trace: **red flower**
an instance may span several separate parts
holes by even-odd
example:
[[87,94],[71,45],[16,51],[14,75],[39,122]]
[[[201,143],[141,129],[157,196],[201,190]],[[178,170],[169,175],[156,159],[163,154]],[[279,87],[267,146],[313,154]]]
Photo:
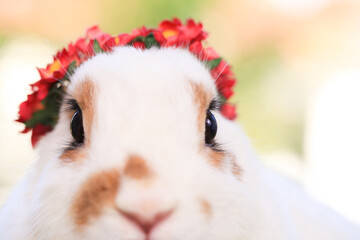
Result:
[[189,19],[188,21],[187,19],[187,23],[185,26],[181,27],[181,34],[185,39],[186,40],[194,40],[199,41],[203,40],[207,37],[207,33],[203,32],[202,29],[202,25],[203,24],[199,23],[197,25],[193,19]]
[[41,101],[45,99],[47,95],[52,84],[42,79],[37,82],[31,85],[32,89],[36,92],[36,96],[39,101]]
[[218,66],[211,70],[211,72],[212,76],[216,79],[219,78],[220,75],[233,75],[233,74],[230,69],[230,67],[223,59]]
[[216,80],[216,84],[217,88],[222,95],[223,95],[225,99],[229,99],[232,95],[233,93],[232,89],[234,86],[236,82],[235,79],[231,78],[229,78],[229,76],[224,75],[226,76],[220,75]]
[[133,43],[133,47],[143,49],[147,48],[146,47],[145,43],[138,41],[137,41]]
[[172,21],[168,20],[166,20],[160,23],[158,27],[159,30],[167,41],[167,46],[170,46],[176,43],[178,39],[179,31],[180,33],[180,28],[182,25],[181,21],[179,19],[175,18]]
[[221,57],[218,54],[213,48],[209,47],[203,50],[204,58],[206,60],[211,60]]
[[117,36],[109,39],[104,43],[103,49],[106,51],[111,51],[112,48],[116,46],[122,46],[128,44],[134,38],[129,34],[121,34]]
[[[165,20],[160,23],[158,27],[158,29],[164,33],[164,31],[172,30],[173,31],[177,32],[178,30],[182,25],[181,21],[177,18],[173,18],[173,20]],[[170,37],[165,35],[167,34],[164,34],[165,38],[166,38]]]
[[22,122],[24,123],[31,119],[33,113],[39,110],[42,110],[44,107],[40,100],[39,100],[37,96],[37,92],[34,92],[34,93],[27,96],[27,100],[21,103],[19,109],[19,117],[17,120],[18,122]]
[[229,87],[230,88],[224,88],[219,90],[219,91],[227,101],[234,93],[233,89]]
[[189,46],[189,51],[195,54],[195,55],[200,57],[201,58],[203,50],[203,47],[201,42],[199,41],[197,41],[193,43]]
[[186,25],[182,25],[181,21],[175,17],[172,21],[166,20],[159,24],[158,28],[162,33],[167,42],[166,46],[186,46],[196,41],[201,41],[207,38],[207,33],[202,30],[202,23],[197,24],[191,19],[187,20]]
[[164,36],[162,32],[157,30],[154,30],[153,33],[155,39],[160,45],[161,46],[165,46],[167,42],[167,40]]
[[[62,79],[66,72],[65,68],[64,70],[64,65],[66,66],[68,65],[67,61],[65,61],[64,57],[61,57],[61,59],[57,57],[54,57],[54,61],[52,64],[48,64],[46,68],[47,69],[39,69],[38,67],[38,71],[42,80],[52,83],[53,83],[61,79]],[[58,54],[56,55],[61,55],[59,54]]]
[[132,30],[131,35],[134,39],[135,38],[139,36],[141,36],[145,37],[150,33],[152,32],[152,29],[147,29],[147,28],[143,26],[143,27]]
[[69,44],[67,49],[64,48],[63,50],[58,52],[54,58],[54,61],[58,60],[59,62],[58,70],[53,72],[61,72],[63,75],[66,72],[68,65],[74,61],[80,62],[80,59],[78,55],[78,50],[73,44]]
[[[88,44],[85,38],[79,38],[76,42],[74,46],[73,44],[74,49],[73,52],[77,51],[76,50],[83,54],[86,54],[88,50]],[[69,47],[70,49],[70,46]]]
[[92,27],[88,29],[87,28],[86,34],[86,38],[92,40],[96,39],[99,43],[100,47],[103,47],[106,42],[113,37],[110,34],[104,33],[100,30],[98,26],[97,25]]
[[85,35],[87,39],[95,39],[99,37],[102,37],[100,36],[104,33],[99,29],[98,25],[93,25],[95,26],[90,27],[86,30],[86,34]]
[[229,103],[225,103],[221,108],[221,114],[230,120],[234,120],[235,119],[237,115],[236,114],[236,107],[233,105]]

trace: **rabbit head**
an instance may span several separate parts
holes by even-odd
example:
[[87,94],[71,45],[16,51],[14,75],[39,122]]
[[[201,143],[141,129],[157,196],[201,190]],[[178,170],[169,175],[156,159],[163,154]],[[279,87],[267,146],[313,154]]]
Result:
[[113,52],[98,54],[81,65],[72,76],[62,103],[59,120],[54,130],[41,139],[37,147],[38,159],[18,191],[22,193],[19,201],[11,203],[26,206],[18,208],[23,218],[15,220],[24,224],[24,239],[181,239],[254,239],[257,235],[248,231],[263,221],[260,215],[261,204],[256,201],[255,163],[250,145],[239,127],[219,114],[217,101],[219,101],[214,81],[205,65],[186,49],[172,48],[154,48],[142,50],[131,47],[117,47]]

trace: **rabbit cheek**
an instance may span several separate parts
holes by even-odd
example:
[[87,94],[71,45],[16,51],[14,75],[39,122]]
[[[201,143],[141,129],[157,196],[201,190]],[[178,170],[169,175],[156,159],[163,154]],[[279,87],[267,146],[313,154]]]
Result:
[[238,178],[236,179],[241,180],[241,178],[243,170],[237,163],[234,156],[232,154],[229,158],[230,163],[231,167],[231,171],[235,178]]
[[226,157],[225,152],[221,151],[209,150],[207,157],[209,164],[214,167],[220,170],[224,170],[225,166],[225,164],[224,162]]
[[203,199],[199,199],[199,201],[200,211],[205,215],[207,219],[210,219],[212,216],[212,208],[210,204],[207,200]]
[[80,228],[84,226],[89,223],[90,219],[96,218],[101,215],[102,209],[106,206],[110,206],[114,205],[115,198],[120,184],[120,172],[114,168],[113,170],[105,171],[97,173],[91,176],[87,181],[83,183],[75,197],[72,206],[71,210],[71,214],[77,227]]
[[236,179],[241,180],[241,176],[243,171],[241,167],[237,164],[235,157],[235,156],[230,153],[224,152],[226,151],[221,151],[209,150],[208,154],[207,155],[208,163],[213,167],[223,172],[230,171],[231,173]]

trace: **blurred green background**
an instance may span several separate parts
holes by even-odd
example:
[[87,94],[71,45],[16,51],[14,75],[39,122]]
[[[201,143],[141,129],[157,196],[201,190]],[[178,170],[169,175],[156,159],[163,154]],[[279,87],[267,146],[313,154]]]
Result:
[[[186,0],[167,1],[163,0],[82,0],[72,1],[22,0],[12,1],[0,0],[0,186],[0,203],[4,201],[11,188],[26,171],[34,156],[28,135],[19,135],[22,125],[12,121],[17,118],[17,106],[24,100],[29,90],[28,84],[35,82],[39,78],[35,67],[45,67],[57,50],[82,35],[89,26],[99,24],[103,31],[115,34],[124,33],[141,26],[155,27],[162,20],[177,17],[184,21],[188,18],[192,18],[203,23],[205,31],[209,32],[208,46],[213,46],[232,66],[238,81],[235,89],[237,93],[229,100],[237,105],[238,118],[253,143],[261,161],[294,179],[303,183],[319,199],[356,221],[360,222],[360,208],[345,208],[352,205],[346,199],[352,198],[354,203],[360,201],[360,193],[355,196],[351,191],[339,193],[345,189],[340,184],[336,191],[326,191],[323,184],[332,183],[332,170],[336,171],[343,185],[359,183],[359,178],[348,178],[351,169],[360,169],[360,145],[356,144],[350,149],[345,143],[341,152],[351,152],[349,163],[341,172],[338,158],[330,159],[334,154],[324,157],[328,149],[337,148],[344,142],[349,141],[354,142],[360,140],[352,138],[359,129],[356,125],[349,125],[349,136],[343,137],[327,135],[334,127],[340,128],[347,125],[347,117],[340,123],[336,118],[336,107],[331,113],[318,111],[319,103],[323,109],[340,102],[339,110],[343,107],[341,100],[350,94],[348,90],[359,89],[360,49],[360,2],[355,0]],[[329,90],[329,100],[319,101],[321,95],[334,81],[341,83],[333,92]],[[352,109],[360,109],[356,98],[343,104]],[[325,139],[338,139],[339,142],[328,144]],[[329,129],[324,127],[329,120],[335,121]],[[317,153],[314,149],[324,149]],[[350,114],[349,118],[356,118]]]

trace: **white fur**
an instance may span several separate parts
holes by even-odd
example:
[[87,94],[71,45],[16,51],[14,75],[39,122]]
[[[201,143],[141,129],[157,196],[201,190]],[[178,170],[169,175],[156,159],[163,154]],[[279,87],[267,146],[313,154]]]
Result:
[[[91,175],[103,169],[123,168],[126,159],[131,153],[145,158],[152,171],[156,173],[154,181],[148,186],[141,185],[137,181],[124,178],[116,198],[116,205],[132,211],[142,211],[145,217],[159,211],[175,208],[175,212],[152,232],[151,239],[156,240],[174,239],[185,240],[205,239],[210,240],[266,240],[270,239],[319,240],[335,240],[360,239],[360,230],[330,210],[312,201],[296,186],[263,168],[259,163],[242,129],[235,123],[227,120],[218,113],[214,112],[218,125],[216,140],[228,152],[235,156],[237,164],[243,169],[240,180],[233,176],[226,158],[222,170],[212,167],[204,153],[199,148],[199,142],[205,138],[197,129],[198,108],[194,103],[189,81],[199,83],[215,96],[216,90],[213,80],[205,66],[186,50],[178,49],[150,49],[145,51],[121,47],[112,53],[100,54],[85,62],[72,77],[68,90],[70,94],[86,77],[96,84],[96,101],[88,158],[78,162],[65,162],[59,158],[66,144],[72,140],[69,128],[69,119],[62,111],[56,128],[40,141],[37,148],[38,158],[28,175],[17,187],[0,213],[0,240],[93,239],[141,240],[145,237],[135,226],[110,207],[104,208],[101,216],[93,219],[82,231],[76,230],[69,208],[81,184]],[[198,199],[207,199],[212,209],[210,219],[201,210]],[[144,201],[150,202],[153,208],[145,210],[141,208]]]

